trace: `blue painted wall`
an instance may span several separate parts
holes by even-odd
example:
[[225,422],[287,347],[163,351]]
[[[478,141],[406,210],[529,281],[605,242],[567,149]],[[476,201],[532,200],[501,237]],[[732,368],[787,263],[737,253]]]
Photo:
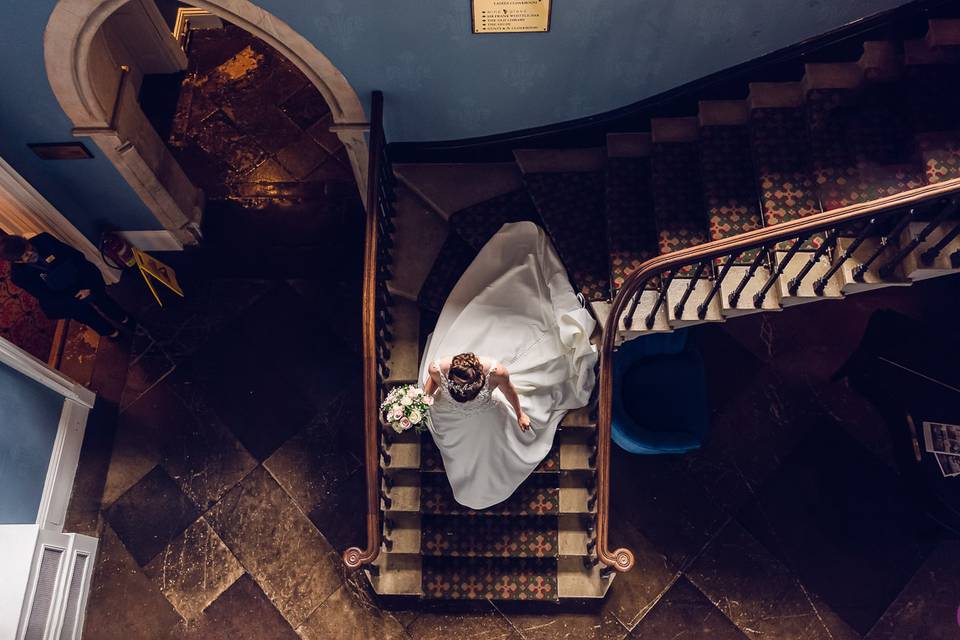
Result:
[[[905,0],[622,0],[555,0],[551,32],[544,34],[471,35],[468,0],[259,0],[255,3],[287,22],[327,55],[365,100],[374,88],[385,92],[387,134],[392,141],[423,141],[474,137],[559,122],[613,109],[901,4]],[[111,223],[123,229],[154,229],[158,225],[108,161],[42,162],[24,147],[27,142],[70,140],[70,125],[57,104],[45,76],[41,35],[55,0],[0,0],[6,17],[0,51],[0,153],[92,239],[99,223]]]
[[23,524],[35,522],[64,400],[62,396],[0,363],[0,524]]

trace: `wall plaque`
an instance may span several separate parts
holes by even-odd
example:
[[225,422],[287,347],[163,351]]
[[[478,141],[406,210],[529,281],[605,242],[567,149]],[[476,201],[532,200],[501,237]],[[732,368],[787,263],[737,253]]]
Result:
[[551,0],[472,0],[472,12],[473,34],[492,33],[548,32],[550,22]]

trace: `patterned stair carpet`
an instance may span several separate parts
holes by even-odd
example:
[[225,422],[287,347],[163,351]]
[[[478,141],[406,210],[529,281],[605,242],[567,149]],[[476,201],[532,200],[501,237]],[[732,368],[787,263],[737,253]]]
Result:
[[607,159],[606,182],[606,210],[610,276],[613,289],[619,289],[626,277],[647,260],[657,255],[657,233],[651,217],[653,205],[650,183],[651,177],[650,159],[646,157],[632,158],[614,157]]
[[559,551],[559,446],[555,447],[540,466],[506,501],[483,510],[468,509],[455,501],[437,449],[430,437],[423,437],[421,451],[421,520],[422,588],[425,598],[448,599],[557,600],[557,559]]

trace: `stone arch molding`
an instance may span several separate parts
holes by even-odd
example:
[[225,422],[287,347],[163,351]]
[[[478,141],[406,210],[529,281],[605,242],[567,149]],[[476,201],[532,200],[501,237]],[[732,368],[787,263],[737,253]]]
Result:
[[[172,192],[168,181],[169,167],[163,168],[150,149],[139,149],[118,129],[111,128],[111,115],[95,94],[90,68],[92,43],[103,24],[116,10],[130,0],[59,0],[51,14],[44,33],[44,58],[49,82],[58,101],[75,126],[74,135],[89,136],[112,162],[178,244],[195,244],[201,211],[199,203],[184,202],[184,195]],[[342,73],[310,42],[281,20],[247,0],[188,0],[190,5],[206,10],[260,38],[290,60],[319,90],[330,108],[334,123],[333,129],[346,147],[361,196],[366,194],[367,145],[364,133],[368,128],[367,119],[358,96]]]

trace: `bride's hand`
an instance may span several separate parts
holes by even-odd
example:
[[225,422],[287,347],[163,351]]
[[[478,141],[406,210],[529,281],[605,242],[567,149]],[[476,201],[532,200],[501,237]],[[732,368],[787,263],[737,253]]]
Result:
[[521,411],[518,421],[519,426],[521,430],[525,432],[530,429],[530,419],[528,415]]

